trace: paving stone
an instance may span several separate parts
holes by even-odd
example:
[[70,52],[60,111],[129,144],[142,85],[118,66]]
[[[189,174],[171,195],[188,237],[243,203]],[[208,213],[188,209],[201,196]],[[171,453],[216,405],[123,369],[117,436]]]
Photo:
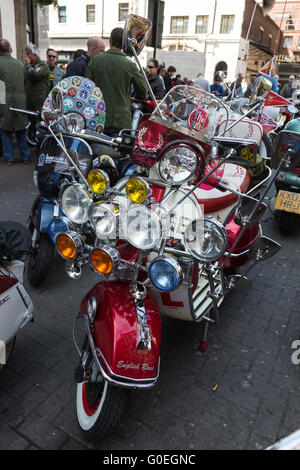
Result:
[[12,429],[2,421],[0,419],[0,450],[24,450],[30,448],[30,441],[26,439]]
[[20,434],[27,438],[41,449],[50,449],[48,450],[58,449],[62,446],[67,439],[67,435],[62,432],[46,420],[32,412],[17,429]]

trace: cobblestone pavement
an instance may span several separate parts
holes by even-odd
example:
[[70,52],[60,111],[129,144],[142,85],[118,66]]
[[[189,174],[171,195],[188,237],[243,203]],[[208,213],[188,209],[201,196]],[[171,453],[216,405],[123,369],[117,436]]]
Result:
[[[75,384],[73,376],[78,357],[72,341],[72,325],[82,297],[98,277],[87,269],[80,280],[74,282],[64,274],[63,262],[57,255],[46,284],[34,289],[24,283],[35,304],[35,323],[26,326],[18,335],[15,350],[0,379],[0,449],[101,449],[106,450],[171,449],[262,449],[300,427],[300,367],[292,364],[292,342],[300,337],[300,314],[299,310],[300,292],[300,254],[299,233],[289,237],[281,237],[273,217],[267,213],[262,222],[264,234],[282,243],[282,249],[275,257],[255,267],[249,276],[253,282],[252,289],[245,293],[233,292],[222,305],[219,326],[210,325],[207,352],[202,354],[198,349],[202,326],[163,318],[160,382],[151,391],[133,391],[126,416],[114,436],[92,446],[84,440],[77,426],[75,414]],[[10,168],[0,163],[0,192],[1,196],[0,219],[26,221],[36,190],[32,182],[33,165],[27,166],[18,163]]]

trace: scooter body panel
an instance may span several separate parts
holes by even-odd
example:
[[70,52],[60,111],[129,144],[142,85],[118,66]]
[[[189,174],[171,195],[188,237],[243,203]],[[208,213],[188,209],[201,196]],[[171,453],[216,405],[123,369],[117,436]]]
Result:
[[143,301],[147,322],[151,337],[151,349],[137,349],[140,340],[138,316],[135,301],[131,294],[127,283],[109,282],[99,282],[86,296],[81,303],[81,313],[87,313],[87,303],[91,295],[95,297],[97,304],[97,311],[93,327],[93,334],[95,342],[101,353],[99,358],[102,366],[108,375],[115,378],[137,381],[151,380],[155,381],[158,375],[161,337],[161,329],[160,314],[155,300],[149,293]]

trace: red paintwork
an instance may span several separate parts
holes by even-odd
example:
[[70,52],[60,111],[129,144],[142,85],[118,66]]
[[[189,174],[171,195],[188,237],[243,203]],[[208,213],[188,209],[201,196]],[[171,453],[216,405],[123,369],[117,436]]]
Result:
[[17,284],[18,280],[16,278],[5,276],[1,276],[0,274],[0,294],[1,294],[16,284]]
[[165,187],[162,186],[158,184],[149,183],[152,193],[151,192],[151,197],[153,197],[157,203],[161,202],[164,196],[165,192]]
[[[257,223],[245,231],[239,242],[235,248],[232,254],[239,254],[247,250],[253,246],[257,240],[260,235],[259,224]],[[241,232],[242,228],[234,222],[234,213],[228,222],[225,227],[228,235],[229,241],[228,245],[227,252],[229,252],[235,241]],[[247,254],[239,257],[234,257],[230,258],[226,263],[225,267],[227,268],[238,267],[244,265],[249,259]],[[219,260],[220,264],[225,260],[225,256]]]
[[[86,295],[81,304],[81,313],[87,313],[87,300],[92,295],[96,297],[98,308],[94,326],[94,336],[96,344],[101,350],[110,368],[114,374],[134,379],[146,379],[155,378],[158,373],[158,364],[160,352],[161,334],[161,327],[160,314],[156,302],[149,293],[144,301],[148,326],[151,334],[152,346],[152,350],[137,350],[139,335],[139,331],[136,307],[134,300],[129,291],[129,287],[128,283],[115,282],[102,282],[95,285],[93,289]],[[111,374],[103,361],[102,364],[108,374]],[[132,366],[127,368],[122,366]]]

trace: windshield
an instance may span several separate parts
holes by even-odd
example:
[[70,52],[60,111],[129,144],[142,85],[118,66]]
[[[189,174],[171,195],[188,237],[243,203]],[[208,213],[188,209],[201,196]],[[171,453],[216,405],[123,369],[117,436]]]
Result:
[[221,114],[223,118],[228,119],[228,109],[224,103],[213,95],[204,91],[197,86],[190,86],[180,85],[171,89],[151,115],[150,120],[163,125],[166,127],[177,131],[201,141],[208,143],[216,133],[216,128]]

